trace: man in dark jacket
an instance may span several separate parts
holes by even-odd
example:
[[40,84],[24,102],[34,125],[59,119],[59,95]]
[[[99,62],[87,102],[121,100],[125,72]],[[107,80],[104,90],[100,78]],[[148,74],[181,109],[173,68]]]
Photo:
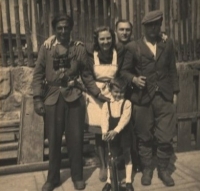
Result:
[[[83,143],[83,135],[85,115],[85,106],[80,84],[77,81],[80,75],[86,84],[90,77],[85,71],[85,67],[87,58],[85,49],[83,45],[78,45],[70,41],[70,34],[73,27],[73,21],[71,17],[61,13],[52,20],[52,26],[55,32],[56,38],[51,50],[47,49],[42,45],[39,52],[33,78],[33,87],[34,109],[37,114],[44,116],[45,131],[49,142],[49,167],[47,180],[42,189],[42,191],[51,191],[60,184],[60,174],[61,152],[62,135],[65,132],[67,146],[71,168],[71,174],[75,189],[80,190],[85,189],[85,184],[83,180],[83,163],[82,159]],[[46,82],[44,89],[44,81]]]
[[140,182],[144,185],[150,185],[153,174],[152,161],[152,148],[153,140],[156,139],[157,145],[158,173],[159,177],[166,186],[174,186],[174,181],[167,170],[170,158],[173,153],[173,148],[171,142],[176,132],[176,120],[175,107],[177,95],[179,91],[179,87],[176,67],[175,62],[175,52],[172,40],[168,38],[166,39],[160,35],[160,31],[162,22],[162,12],[158,10],[147,13],[142,21],[144,28],[144,37],[137,41],[129,43],[126,48],[127,49],[121,71],[121,75],[125,77],[129,82],[133,89],[131,97],[134,109],[133,114],[135,121],[135,126],[138,138],[139,138],[139,153],[143,169],[143,174]]

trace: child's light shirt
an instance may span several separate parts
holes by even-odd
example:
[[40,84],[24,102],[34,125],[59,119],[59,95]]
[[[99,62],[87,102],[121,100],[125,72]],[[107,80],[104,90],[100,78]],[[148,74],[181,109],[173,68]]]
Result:
[[[124,99],[117,101],[112,98],[111,99],[110,103],[111,115],[112,117],[116,118],[120,117],[120,119],[117,126],[114,128],[114,132],[115,130],[118,134],[129,122],[131,117],[131,110],[132,112],[131,106],[131,102],[128,100],[126,100],[123,108],[122,109],[122,116],[121,113],[121,107],[124,100]],[[102,132],[103,134],[108,132],[109,128],[109,115],[108,104],[106,101],[103,105],[101,115],[101,126]]]

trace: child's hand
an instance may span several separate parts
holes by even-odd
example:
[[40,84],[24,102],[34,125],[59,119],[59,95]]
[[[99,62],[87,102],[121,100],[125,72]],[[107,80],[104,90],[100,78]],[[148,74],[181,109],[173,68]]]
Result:
[[106,141],[107,135],[107,133],[103,133],[105,134],[102,134],[102,140]]
[[117,132],[113,130],[112,130],[108,132],[106,137],[106,141],[109,141],[114,139],[117,134]]

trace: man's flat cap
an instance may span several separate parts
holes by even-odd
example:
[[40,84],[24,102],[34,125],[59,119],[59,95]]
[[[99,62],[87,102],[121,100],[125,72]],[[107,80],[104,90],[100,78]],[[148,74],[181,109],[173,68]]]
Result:
[[153,10],[155,11],[151,11],[146,14],[142,20],[142,24],[146,24],[149,23],[154,22],[163,18],[163,12],[159,10]]

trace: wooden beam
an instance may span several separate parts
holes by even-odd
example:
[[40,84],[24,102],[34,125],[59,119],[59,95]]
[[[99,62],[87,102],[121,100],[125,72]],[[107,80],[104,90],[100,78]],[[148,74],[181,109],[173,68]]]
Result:
[[24,64],[23,55],[21,40],[20,27],[19,9],[19,5],[18,0],[14,0],[14,6],[15,18],[16,34],[16,39],[17,49],[18,61],[18,65],[22,65]]
[[126,0],[126,19],[129,20],[129,15],[130,17],[129,13],[130,15],[129,10],[129,0]]
[[176,6],[177,10],[176,13],[177,11],[177,16],[178,30],[178,61],[181,62],[182,60],[182,55],[181,44],[182,46],[181,40],[182,42],[181,37],[182,37],[181,32],[181,23],[180,12],[181,6],[180,8],[181,4],[180,6],[180,0],[177,0]]
[[103,0],[103,13],[104,21],[104,25],[107,26],[108,22],[108,11],[107,0]]
[[99,9],[98,0],[95,0],[95,10],[94,8],[95,12],[95,28],[99,26]]
[[197,4],[197,0],[194,0],[193,2],[194,4],[193,9],[193,13],[194,17],[193,18],[194,27],[192,28],[194,28],[193,33],[193,45],[194,59],[197,59],[197,15],[198,5],[199,1]]
[[6,8],[6,12],[7,28],[8,35],[9,51],[10,61],[12,66],[13,66],[15,65],[14,60],[13,46],[12,39],[11,25],[10,16],[10,8],[9,1],[7,0],[5,2]]

